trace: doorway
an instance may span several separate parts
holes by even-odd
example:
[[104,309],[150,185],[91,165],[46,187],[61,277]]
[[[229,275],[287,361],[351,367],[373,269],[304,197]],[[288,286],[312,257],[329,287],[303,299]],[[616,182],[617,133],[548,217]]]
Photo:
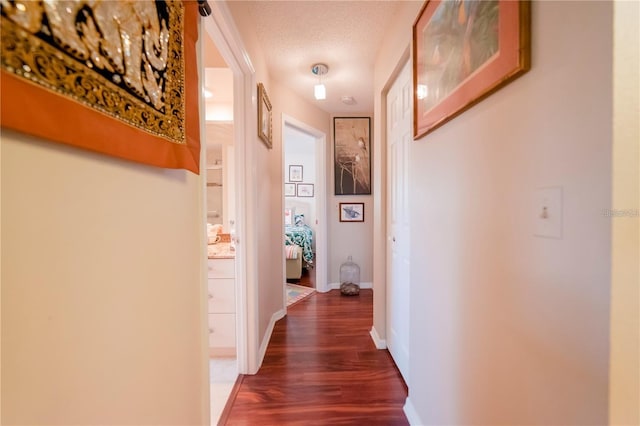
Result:
[[[312,266],[316,291],[325,292],[329,290],[327,275],[327,242],[326,197],[326,135],[322,132],[307,125],[287,115],[283,115],[282,127],[283,131],[283,157],[285,189],[285,196],[283,202],[283,210],[288,209],[295,214],[303,214],[306,225],[312,229],[313,235],[312,249],[314,254]],[[284,296],[286,305],[286,290],[283,289]],[[287,186],[293,191],[287,192]],[[286,265],[283,265],[287,277]]]
[[407,187],[409,145],[412,139],[411,125],[412,103],[411,76],[409,62],[406,62],[393,83],[386,97],[387,188],[388,194],[386,211],[387,225],[387,252],[386,256],[387,272],[386,301],[386,334],[387,346],[403,377],[408,384],[409,372],[410,284],[410,228]]
[[207,243],[207,310],[209,369],[209,403],[211,424],[217,424],[238,375],[236,294],[235,229],[235,208],[234,113],[234,76],[209,35],[205,32],[202,36],[203,51],[202,55],[203,73],[202,86],[204,117],[204,132],[201,136],[204,153],[204,166],[203,175],[206,182],[205,199]]

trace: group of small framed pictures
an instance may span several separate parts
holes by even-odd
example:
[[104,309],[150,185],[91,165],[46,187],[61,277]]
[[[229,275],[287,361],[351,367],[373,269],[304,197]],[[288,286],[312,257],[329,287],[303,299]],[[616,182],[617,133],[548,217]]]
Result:
[[284,187],[285,196],[290,197],[314,197],[314,185],[306,183],[285,183],[285,189]]
[[284,194],[288,197],[314,197],[314,185],[309,183],[296,183],[303,181],[303,165],[289,165],[289,182],[285,183]]
[[[303,165],[289,165],[289,174],[288,178],[289,182],[284,183],[284,193],[286,197],[314,197],[314,185],[309,183],[297,183],[299,182],[303,182]],[[341,202],[339,205],[339,222],[364,222],[364,203],[345,203]]]

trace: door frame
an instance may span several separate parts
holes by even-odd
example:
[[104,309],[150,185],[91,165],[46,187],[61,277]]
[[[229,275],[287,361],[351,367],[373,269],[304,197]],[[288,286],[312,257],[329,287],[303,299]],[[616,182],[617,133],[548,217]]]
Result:
[[[374,214],[378,213],[380,220],[374,223],[384,230],[384,236],[374,240],[374,261],[381,260],[381,267],[377,270],[374,266],[374,325],[370,332],[372,339],[378,349],[386,349],[387,323],[387,314],[386,279],[389,269],[387,262],[387,204],[390,202],[387,189],[387,138],[386,131],[388,123],[386,98],[393,85],[407,62],[411,60],[411,46],[407,45],[386,82],[381,92],[380,104],[381,106],[380,113],[381,129],[380,156],[383,160],[379,164],[382,171],[379,183],[380,191],[376,191],[379,202],[374,202]],[[411,373],[405,382],[409,390],[409,395],[406,399],[403,410],[410,421],[418,419],[411,395]],[[384,328],[384,335],[380,336],[376,330],[375,323]],[[376,300],[377,293],[381,293],[382,300]],[[382,280],[382,284],[376,284],[376,280]]]
[[374,229],[380,229],[381,232],[374,234],[373,251],[374,260],[373,277],[374,298],[373,315],[373,325],[369,333],[377,349],[388,349],[386,340],[387,332],[386,284],[388,267],[387,262],[387,204],[389,203],[387,187],[387,138],[386,131],[388,121],[386,99],[391,88],[406,63],[411,60],[410,45],[407,45],[387,78],[379,96],[379,110],[376,104],[376,111],[379,115],[380,131],[378,138],[379,143],[374,143],[374,166],[381,172],[373,175],[374,204]]
[[[311,136],[315,139],[315,159],[316,165],[315,188],[314,194],[316,195],[316,217],[317,221],[315,230],[316,248],[316,260],[315,264],[316,272],[316,291],[321,292],[327,292],[330,288],[328,282],[327,219],[326,196],[327,178],[326,173],[327,149],[326,134],[314,128],[303,122],[283,113],[282,116],[282,130],[287,126],[295,128]],[[284,165],[284,148],[282,151],[282,162]],[[282,203],[282,211],[284,211],[284,197]],[[285,299],[286,301],[286,289],[283,289]]]
[[[387,348],[391,352],[391,320],[390,310],[391,306],[390,297],[398,287],[393,276],[393,265],[392,246],[395,241],[395,235],[391,236],[392,230],[390,224],[389,212],[393,204],[393,196],[396,190],[403,191],[408,183],[407,179],[402,181],[403,187],[393,188],[390,166],[392,153],[389,149],[389,130],[392,123],[389,118],[389,105],[387,101],[389,94],[406,70],[409,82],[411,82],[411,64],[409,58],[398,63],[398,68],[389,81],[389,85],[384,94],[384,112],[385,116],[384,129],[384,142],[386,155],[384,161],[386,171],[384,179],[384,183],[386,190],[386,201],[384,205],[385,213],[385,283],[385,341]],[[403,367],[400,372],[408,386],[410,375],[410,352],[407,344],[407,364],[401,363],[402,359],[398,359],[392,354],[398,368]],[[409,132],[412,132],[412,114],[409,114]],[[398,354],[399,346],[394,340],[393,350]],[[410,302],[410,277],[408,278],[409,294],[407,298]],[[410,239],[411,234],[409,230],[403,237]],[[410,306],[406,306],[407,315],[410,315]],[[409,209],[395,206],[408,213]],[[407,158],[409,153],[403,151],[403,155]],[[410,250],[410,244],[405,249]],[[402,148],[408,149],[409,145]],[[395,284],[391,289],[390,284]],[[403,202],[408,201],[403,198]]]
[[257,134],[257,109],[255,105],[256,81],[255,70],[243,45],[240,36],[228,7],[224,2],[211,2],[212,15],[202,19],[203,28],[211,38],[234,76],[234,148],[235,211],[236,257],[235,261],[236,305],[236,335],[237,365],[239,374],[256,374],[258,367],[258,340],[257,259],[255,234],[250,231],[255,228],[254,214],[257,195],[251,179],[255,155],[247,147],[251,135]]

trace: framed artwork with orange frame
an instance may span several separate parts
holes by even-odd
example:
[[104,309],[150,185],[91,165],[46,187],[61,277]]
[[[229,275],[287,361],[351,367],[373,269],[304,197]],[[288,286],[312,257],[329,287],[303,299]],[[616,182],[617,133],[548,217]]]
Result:
[[530,1],[486,0],[455,1],[427,0],[413,25],[413,41],[414,125],[413,138],[418,139],[438,128],[530,69]]

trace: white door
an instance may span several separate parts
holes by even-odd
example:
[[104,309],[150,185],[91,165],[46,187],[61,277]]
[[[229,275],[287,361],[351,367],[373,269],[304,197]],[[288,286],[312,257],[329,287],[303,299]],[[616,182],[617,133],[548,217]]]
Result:
[[387,212],[387,278],[386,303],[387,311],[386,338],[387,346],[404,379],[408,382],[409,372],[409,318],[410,282],[409,272],[410,262],[409,253],[410,247],[409,214],[407,190],[408,176],[408,156],[409,144],[412,139],[411,128],[412,106],[411,76],[408,62],[396,79],[387,95],[387,189],[388,193]]

